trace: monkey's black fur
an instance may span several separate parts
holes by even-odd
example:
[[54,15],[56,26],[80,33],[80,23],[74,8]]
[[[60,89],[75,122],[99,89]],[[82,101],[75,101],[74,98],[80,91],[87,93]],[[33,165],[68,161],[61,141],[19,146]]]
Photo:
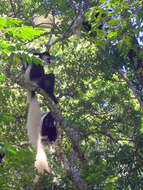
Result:
[[[28,77],[30,80],[31,81],[36,82],[37,85],[45,91],[56,104],[58,103],[58,102],[54,94],[54,91],[55,77],[53,73],[47,74],[45,74],[43,66],[34,63],[30,64],[27,64],[26,62],[26,70],[28,70],[29,68]],[[43,118],[43,119],[40,120],[42,121],[41,128],[41,134],[42,136],[46,136],[48,141],[51,142],[55,141],[57,138],[57,134],[56,123],[54,117],[53,117],[51,112],[50,112],[46,114],[45,114]],[[32,99],[35,95],[35,93],[33,90],[31,93],[31,94]]]
[[[37,81],[41,78],[44,77],[45,73],[44,72],[44,68],[40,65],[33,63],[32,62],[31,69],[29,75],[31,81]],[[28,65],[27,66],[28,68]]]
[[51,62],[51,57],[49,52],[47,50],[46,52],[38,53],[33,53],[33,55],[35,55],[39,57],[40,59],[44,60],[46,64],[50,64]]
[[54,74],[50,73],[51,74],[45,74],[43,77],[42,76],[38,82],[38,84],[40,87],[40,88],[44,89],[53,101],[57,104],[58,102],[54,94],[54,90],[55,78]]
[[54,90],[55,78],[54,74],[50,73],[51,74],[45,74],[43,66],[33,63],[30,65],[29,65],[26,63],[28,65],[24,66],[26,67],[25,70],[27,70],[29,66],[30,66],[31,66],[30,70],[29,75],[30,80],[36,82],[37,85],[41,88],[46,91],[46,92],[55,103],[57,104],[58,102],[55,96],[54,95]]
[[46,136],[48,140],[48,141],[52,142],[56,140],[57,138],[57,130],[56,128],[55,121],[54,117],[53,117],[51,112],[50,112],[48,113],[44,116],[44,118],[42,123],[42,127],[41,134],[42,136]]

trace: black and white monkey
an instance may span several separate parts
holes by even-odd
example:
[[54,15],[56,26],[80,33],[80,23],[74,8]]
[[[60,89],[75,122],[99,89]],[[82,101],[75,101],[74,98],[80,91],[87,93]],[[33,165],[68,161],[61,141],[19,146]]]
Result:
[[[28,92],[28,97],[29,107],[27,121],[27,126],[28,134],[31,144],[36,148],[37,152],[35,164],[35,166],[41,174],[42,172],[43,174],[44,170],[45,170],[49,172],[49,168],[43,142],[45,141],[52,142],[56,141],[57,137],[57,133],[56,124],[54,117],[53,117],[51,112],[46,113],[42,116],[40,109],[40,106],[35,95],[34,91],[30,92]],[[54,95],[54,87],[55,79],[54,74],[50,73],[51,74],[45,74],[43,66],[34,63],[30,64],[26,63],[24,63],[25,75],[24,73],[25,82],[34,82],[48,94],[55,103],[57,103],[57,99]]]

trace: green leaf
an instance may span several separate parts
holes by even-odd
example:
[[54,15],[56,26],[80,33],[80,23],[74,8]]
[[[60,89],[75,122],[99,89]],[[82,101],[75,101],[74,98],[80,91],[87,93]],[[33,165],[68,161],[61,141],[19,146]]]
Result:
[[0,76],[0,80],[1,82],[5,80],[5,77],[2,73]]
[[120,23],[118,22],[121,22],[122,19],[120,18],[118,19],[112,19],[108,21],[108,24],[115,26],[116,26]]
[[9,27],[10,29],[10,27],[19,25],[22,21],[20,19],[9,17],[1,17],[0,15],[0,28],[3,29]]
[[110,38],[116,37],[117,36],[117,32],[110,32],[107,36]]
[[14,115],[13,117],[12,114],[8,113],[0,113],[0,120],[9,121],[13,120],[14,119],[15,119]]
[[36,36],[40,36],[43,32],[44,34],[45,30],[37,28],[30,27],[26,26],[22,27],[13,27],[6,30],[11,33],[12,33],[13,37],[16,38],[22,39],[25,40],[31,40]]

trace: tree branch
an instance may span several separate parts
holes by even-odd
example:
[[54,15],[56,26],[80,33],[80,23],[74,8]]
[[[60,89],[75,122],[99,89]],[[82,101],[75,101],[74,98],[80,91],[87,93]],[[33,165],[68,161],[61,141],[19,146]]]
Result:
[[29,41],[24,44],[26,44],[30,43],[39,38],[43,36],[45,36],[51,34],[51,30],[50,32],[45,32],[38,36],[37,36],[31,40],[29,40]]
[[76,166],[72,164],[72,161],[68,159],[64,153],[64,151],[62,149],[60,140],[59,138],[55,146],[57,157],[58,155],[58,158],[62,164],[65,174],[71,178],[77,187],[77,188],[81,190],[85,190],[87,189],[87,185],[85,181],[80,177],[79,172],[80,172],[78,168],[78,171]]
[[141,97],[138,91],[131,81],[129,79],[122,69],[119,69],[117,70],[121,77],[125,80],[129,87],[133,92],[141,107],[143,107],[143,102]]
[[70,33],[66,33],[62,35],[52,42],[50,43],[50,47],[58,42],[63,40],[71,36],[72,34],[72,32],[68,32]]

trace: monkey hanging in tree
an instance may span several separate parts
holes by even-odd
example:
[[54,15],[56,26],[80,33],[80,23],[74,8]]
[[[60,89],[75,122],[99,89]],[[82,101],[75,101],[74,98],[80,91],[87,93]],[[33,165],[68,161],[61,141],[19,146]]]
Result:
[[[31,92],[28,92],[29,112],[28,110],[27,125],[28,135],[31,143],[37,150],[36,160],[35,165],[39,172],[43,172],[45,170],[49,172],[49,168],[45,151],[44,150],[43,141],[47,141],[51,143],[57,140],[57,133],[56,122],[51,112],[46,113],[42,116],[41,112],[40,111],[40,106],[38,102],[34,91]],[[36,83],[39,87],[43,89],[56,104],[58,103],[56,98],[54,94],[54,88],[55,78],[54,74],[50,73],[51,74],[45,74],[43,66],[34,63],[30,64],[26,63],[24,64],[25,76],[24,74],[25,80],[25,82],[32,82]],[[40,54],[41,58],[43,54],[42,55]]]

